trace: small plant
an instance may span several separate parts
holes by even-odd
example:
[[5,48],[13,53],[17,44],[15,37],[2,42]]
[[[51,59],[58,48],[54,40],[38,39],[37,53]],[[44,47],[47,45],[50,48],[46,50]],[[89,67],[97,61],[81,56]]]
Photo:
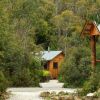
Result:
[[44,82],[49,80],[50,79],[50,75],[49,71],[45,70],[37,70],[36,73],[37,71],[36,75],[37,75],[40,82]]
[[41,71],[43,72],[43,81],[48,81],[50,79],[50,75],[49,71],[45,70]]
[[64,80],[62,75],[59,75],[58,78],[59,82],[63,82]]
[[43,75],[44,77],[48,77],[50,75],[49,71],[45,70],[43,70]]
[[2,71],[0,71],[0,93],[1,93],[5,92],[7,87],[8,87],[8,82],[4,75]]
[[8,86],[8,82],[4,75],[2,71],[0,71],[0,100],[3,100],[4,96],[4,92],[5,93]]

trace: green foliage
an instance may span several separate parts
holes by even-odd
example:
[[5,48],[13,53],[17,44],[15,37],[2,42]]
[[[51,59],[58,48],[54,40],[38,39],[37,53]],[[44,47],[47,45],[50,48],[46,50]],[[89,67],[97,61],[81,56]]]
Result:
[[45,70],[43,70],[43,76],[45,77],[50,75],[49,71]]
[[[40,60],[39,60],[34,56],[36,55],[32,55],[32,52],[35,53],[40,51],[42,47],[35,44],[35,38],[34,40],[35,34],[34,35],[35,31],[34,25],[35,26],[33,23],[35,19],[34,19],[35,17],[33,13],[34,11],[35,4],[33,4],[37,1],[32,2],[32,0],[28,0],[24,1],[22,0],[18,0],[15,2],[7,0],[1,0],[0,3],[0,25],[1,23],[0,30],[0,70],[1,68],[4,72],[4,74],[11,84],[12,82],[11,86],[35,86],[39,84],[39,80],[38,73],[36,75],[35,70],[35,69],[39,69],[41,66]],[[34,72],[33,72],[30,70],[34,70]],[[37,80],[36,78],[37,76],[38,78]],[[35,79],[34,77],[32,76],[35,76]]]
[[38,78],[35,77],[35,74],[32,73],[35,73],[29,70],[31,69],[25,68],[23,69],[21,69],[17,71],[15,75],[14,75],[12,79],[13,85],[13,86],[22,87],[36,86],[39,86],[38,82],[39,84]]
[[63,77],[64,76],[60,74],[59,76],[58,74],[58,80],[59,82],[63,82],[64,81]]
[[61,70],[60,74],[63,76],[65,84],[67,84],[69,86],[82,86],[85,81],[87,80],[90,75],[91,70],[90,65],[90,60],[88,54],[89,56],[89,52],[86,47],[84,50],[83,47],[72,47],[74,48],[70,48],[69,51],[68,55],[67,55],[63,64]]
[[96,48],[97,52],[96,53],[97,59],[100,59],[100,55],[99,57],[100,53],[100,49],[99,51],[100,47],[100,44],[99,46],[100,41],[98,37],[98,43],[96,44]]
[[96,72],[92,73],[92,74],[89,79],[89,80],[84,83],[83,88],[81,92],[81,95],[86,95],[87,93],[91,93],[95,92],[99,87],[100,89],[100,78],[99,80],[100,76],[100,72],[98,73],[99,72]]
[[43,82],[48,81],[50,79],[50,75],[49,71],[45,70],[39,70],[38,73],[39,73],[40,81]]
[[41,62],[40,54],[39,56],[36,56],[32,55],[31,61],[31,65],[30,65],[33,70],[34,68],[40,70],[38,69],[42,69],[41,65],[42,67]]
[[13,85],[16,86],[24,86],[22,87],[26,86],[30,86],[30,85],[32,81],[31,80],[30,73],[29,69],[21,69],[21,71],[17,71],[15,75],[14,74],[13,78],[12,82],[13,80]]
[[2,71],[0,71],[0,97],[2,93],[6,92],[6,90],[8,86],[8,81],[4,75]]

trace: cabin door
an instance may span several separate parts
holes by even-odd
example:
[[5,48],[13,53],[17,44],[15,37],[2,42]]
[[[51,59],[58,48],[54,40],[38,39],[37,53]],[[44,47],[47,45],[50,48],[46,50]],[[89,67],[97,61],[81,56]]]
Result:
[[58,62],[53,62],[53,73],[52,74],[54,75],[52,75],[55,80],[58,76]]

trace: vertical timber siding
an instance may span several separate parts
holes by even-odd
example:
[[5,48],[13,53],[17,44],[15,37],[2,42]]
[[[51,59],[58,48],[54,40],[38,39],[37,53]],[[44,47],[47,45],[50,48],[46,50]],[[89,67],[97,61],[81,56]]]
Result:
[[[54,58],[50,61],[48,63],[49,67],[49,71],[52,78],[57,78],[58,76],[61,63],[62,62],[64,58],[64,54],[62,53],[60,54]],[[53,66],[53,62],[57,62],[58,64],[58,69],[54,69]]]

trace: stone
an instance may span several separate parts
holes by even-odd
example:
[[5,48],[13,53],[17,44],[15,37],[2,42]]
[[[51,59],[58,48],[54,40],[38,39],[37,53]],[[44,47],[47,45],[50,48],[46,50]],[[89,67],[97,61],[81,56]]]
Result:
[[78,96],[74,96],[74,100],[83,100]]
[[87,97],[93,97],[94,93],[89,93],[88,92]]
[[67,92],[64,94],[69,95],[69,93]]
[[94,97],[96,98],[100,98],[100,89],[96,92],[94,92]]
[[92,97],[83,97],[85,98],[81,100],[94,100],[94,98]]
[[52,96],[56,96],[56,92],[54,91],[52,91],[50,95],[52,98]]
[[50,100],[59,100],[59,97],[57,96],[53,96],[55,97],[51,97]]
[[65,100],[65,96],[59,96],[59,100]]
[[71,95],[63,95],[65,96],[61,96],[60,95],[59,100],[74,100],[74,97]]
[[91,93],[87,94],[87,96],[86,100],[98,100],[99,96],[98,92],[93,92],[95,93]]
[[65,95],[66,93],[64,91],[60,91],[58,94],[58,96]]
[[44,98],[45,97],[49,97],[50,96],[50,92],[43,92],[40,94],[41,95],[39,96]]

